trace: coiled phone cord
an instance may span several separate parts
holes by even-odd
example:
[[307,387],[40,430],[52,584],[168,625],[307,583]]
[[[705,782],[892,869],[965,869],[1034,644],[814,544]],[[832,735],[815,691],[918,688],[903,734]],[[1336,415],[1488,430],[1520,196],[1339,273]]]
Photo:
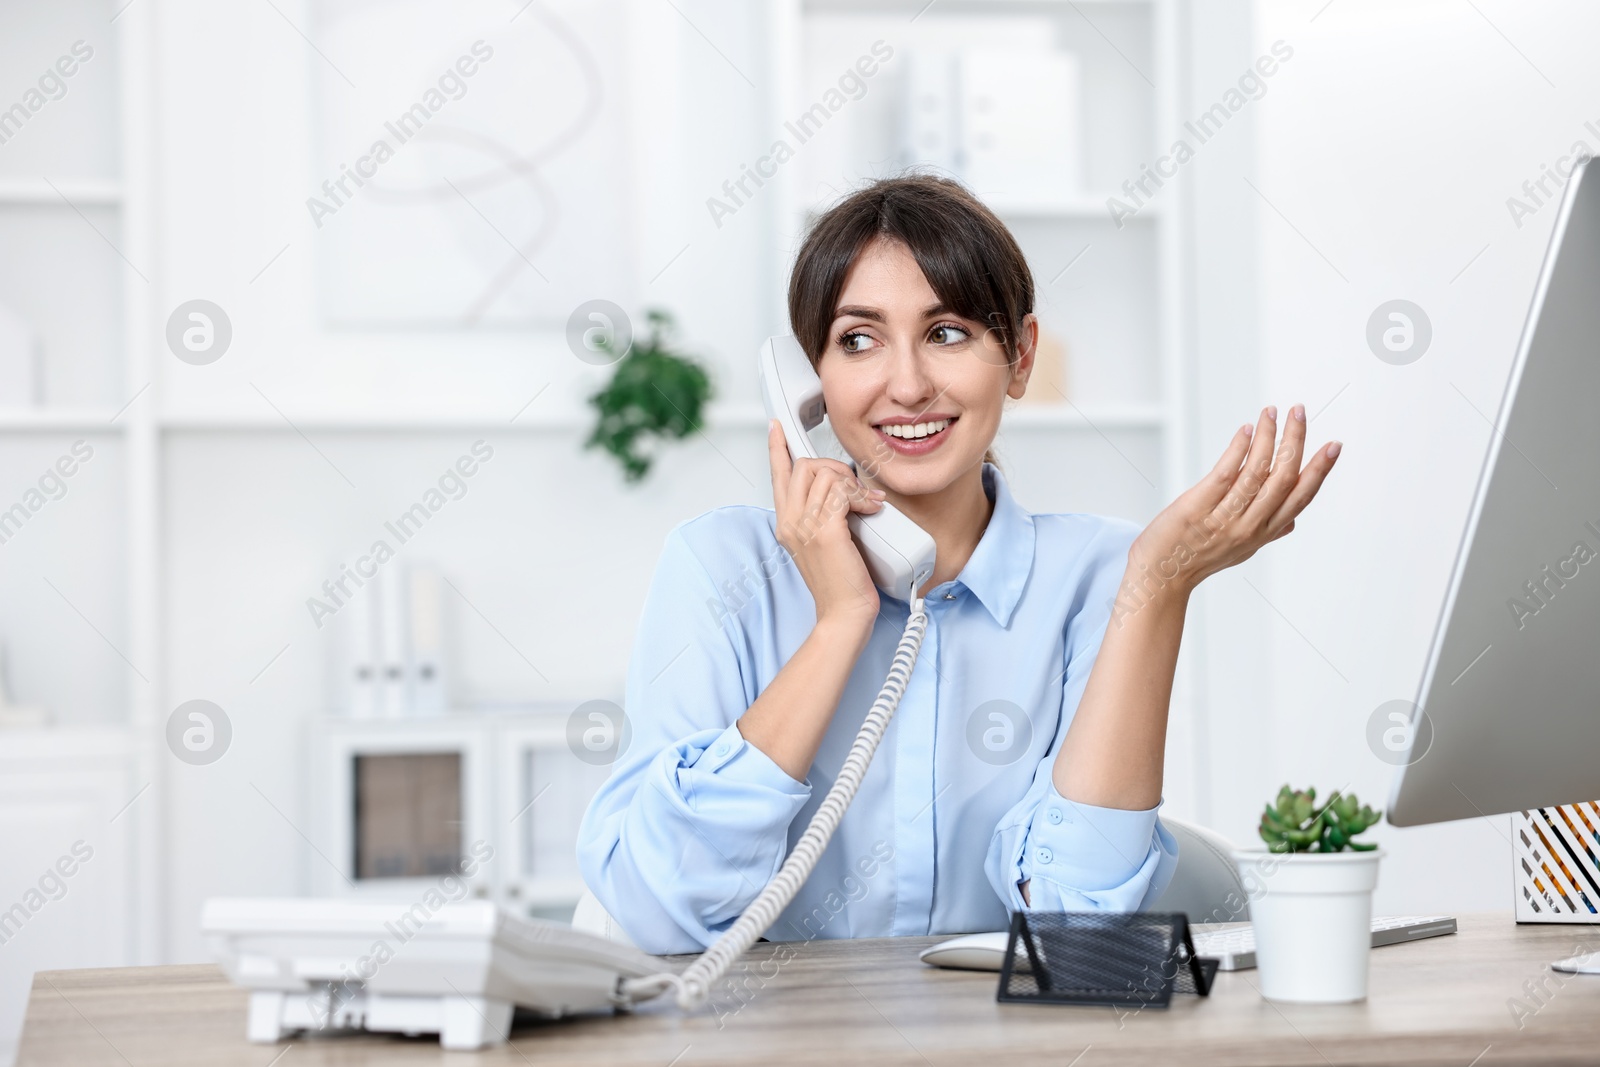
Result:
[[634,1002],[650,999],[670,988],[676,989],[678,1006],[691,1011],[705,1002],[713,986],[745,951],[766,931],[803,886],[831,838],[858,789],[878,745],[902,697],[917,658],[928,620],[923,597],[912,600],[907,623],[880,694],[870,709],[836,779],[797,844],[771,882],[728,930],[681,974],[664,973],[622,982],[620,993],[625,1001]]

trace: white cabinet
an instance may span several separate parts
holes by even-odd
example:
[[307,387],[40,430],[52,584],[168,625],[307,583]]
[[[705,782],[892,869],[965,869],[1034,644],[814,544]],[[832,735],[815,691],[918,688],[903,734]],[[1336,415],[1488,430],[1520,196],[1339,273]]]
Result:
[[0,1062],[18,1040],[33,973],[38,970],[129,965],[133,960],[134,897],[130,893],[136,808],[152,799],[136,778],[128,731],[113,729],[10,730],[0,734],[0,947]]

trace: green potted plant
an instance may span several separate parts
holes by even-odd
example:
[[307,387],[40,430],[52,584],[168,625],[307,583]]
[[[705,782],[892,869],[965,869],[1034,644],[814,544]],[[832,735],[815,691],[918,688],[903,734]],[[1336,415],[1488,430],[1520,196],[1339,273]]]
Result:
[[[653,458],[638,451],[639,445],[650,438],[680,439],[701,429],[703,407],[714,391],[706,371],[693,361],[670,351],[666,342],[674,324],[667,312],[653,309],[646,312],[650,333],[619,360],[608,384],[587,399],[598,413],[598,421],[584,448],[604,448],[622,464],[625,481],[636,484],[648,474]],[[596,342],[602,350],[611,342],[604,337]]]
[[1262,814],[1258,831],[1267,848],[1234,850],[1233,856],[1248,889],[1261,996],[1274,1000],[1314,1003],[1355,1002],[1366,998],[1371,938],[1371,897],[1383,853],[1375,844],[1354,839],[1380,820],[1381,813],[1359,802],[1354,794],[1336,791],[1319,805],[1315,789],[1292,790],[1286,783]]

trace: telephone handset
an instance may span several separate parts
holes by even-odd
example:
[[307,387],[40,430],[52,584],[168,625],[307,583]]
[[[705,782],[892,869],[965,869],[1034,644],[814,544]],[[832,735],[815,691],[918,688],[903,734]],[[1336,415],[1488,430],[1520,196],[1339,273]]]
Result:
[[[770,337],[761,350],[758,366],[762,397],[768,418],[779,419],[792,457],[819,458],[808,434],[827,414],[820,380],[797,340],[791,334]],[[876,585],[909,603],[934,571],[937,544],[929,534],[891,504],[887,502],[874,514],[849,513],[847,522]]]

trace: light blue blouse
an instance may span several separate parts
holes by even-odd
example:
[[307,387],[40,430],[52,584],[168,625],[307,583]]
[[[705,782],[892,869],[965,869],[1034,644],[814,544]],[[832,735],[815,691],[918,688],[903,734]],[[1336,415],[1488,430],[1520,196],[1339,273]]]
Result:
[[[1068,801],[1052,785],[1054,757],[1084,691],[1137,528],[1125,520],[1076,513],[1032,514],[1017,504],[997,467],[985,462],[982,483],[995,508],[979,543],[959,576],[927,594],[927,630],[907,688],[849,811],[806,884],[766,935],[769,940],[945,934],[1005,929],[1012,911],[1026,909],[1018,885],[1028,880],[1032,910],[1137,910],[1156,899],[1171,879],[1178,848],[1156,811],[1110,809]],[[641,949],[656,955],[700,951],[731,925],[776,872],[828,790],[885,679],[909,613],[908,603],[880,591],[880,613],[805,782],[796,781],[741,735],[735,723],[805,640],[815,623],[815,600],[776,536],[773,509],[732,504],[684,521],[669,533],[644,604],[627,673],[625,717],[632,734],[584,815],[577,854],[586,885]]]

